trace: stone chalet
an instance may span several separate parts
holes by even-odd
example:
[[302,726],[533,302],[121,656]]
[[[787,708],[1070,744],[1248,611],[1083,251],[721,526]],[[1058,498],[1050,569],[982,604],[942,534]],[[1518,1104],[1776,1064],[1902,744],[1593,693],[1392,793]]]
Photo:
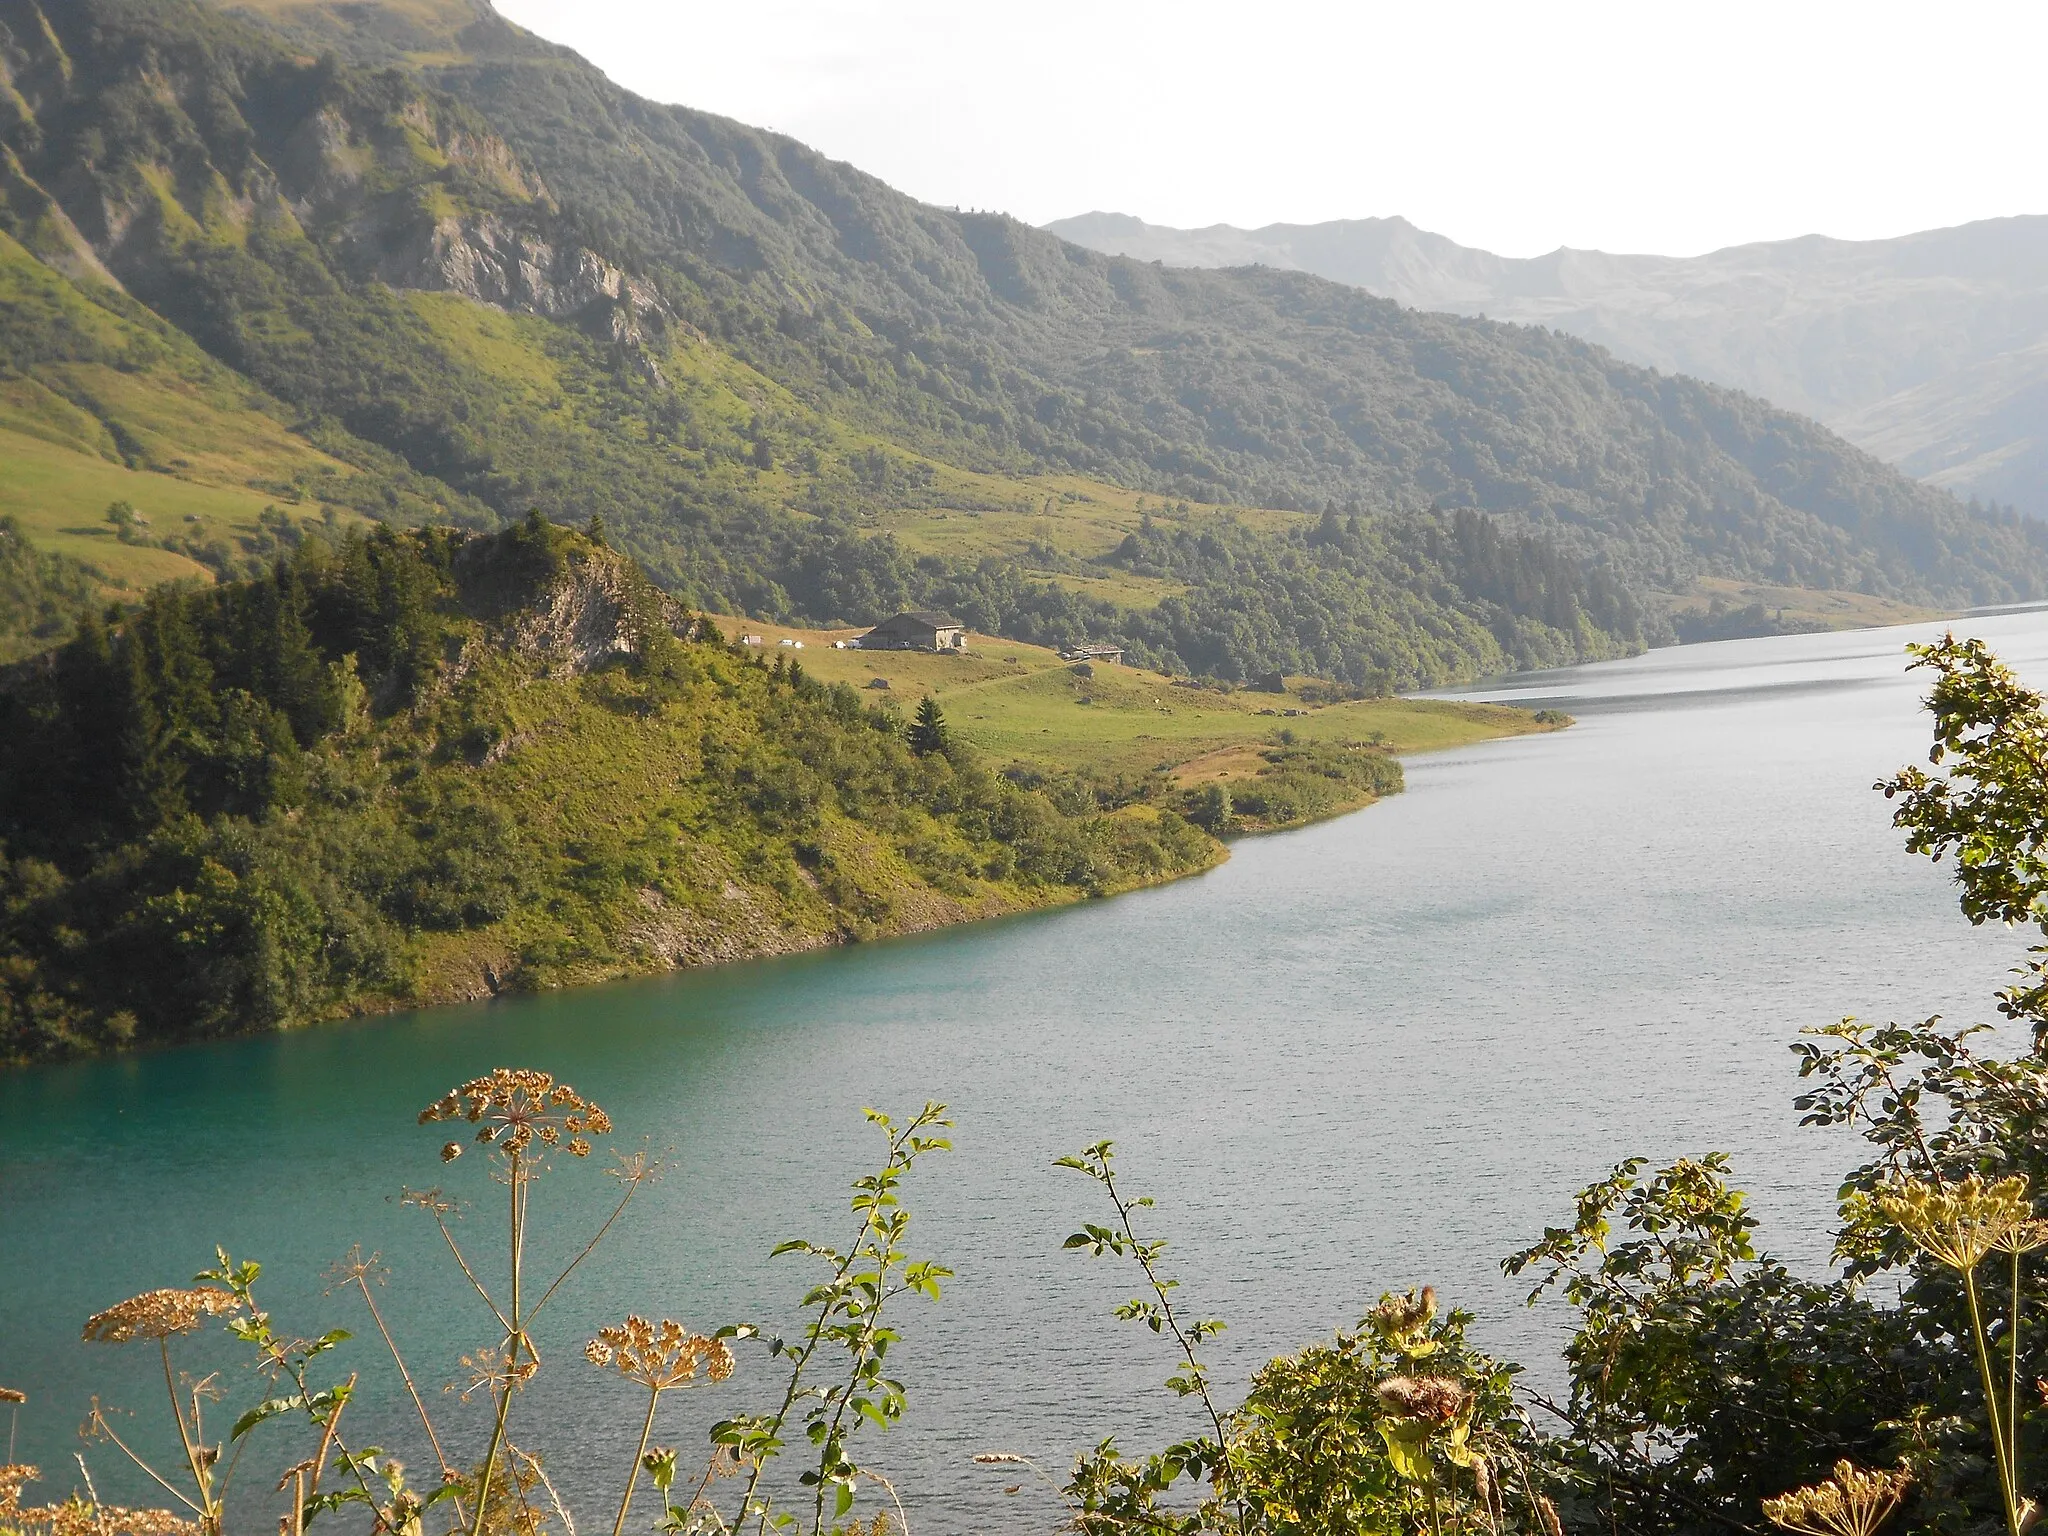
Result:
[[861,648],[879,650],[958,651],[965,649],[965,630],[960,621],[942,613],[930,611],[913,611],[896,615],[869,631],[859,642]]
[[1122,665],[1124,661],[1124,652],[1122,648],[1105,644],[1085,643],[1061,648],[1058,653],[1061,659],[1072,662],[1077,661],[1094,662],[1099,661]]

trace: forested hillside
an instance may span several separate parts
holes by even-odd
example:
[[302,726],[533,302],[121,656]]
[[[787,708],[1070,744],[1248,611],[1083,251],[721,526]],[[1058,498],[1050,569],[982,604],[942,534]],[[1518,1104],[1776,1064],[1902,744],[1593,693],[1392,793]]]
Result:
[[1048,230],[1095,250],[1190,267],[1268,266],[1314,273],[1420,308],[1549,326],[1607,347],[1626,360],[1739,388],[1818,419],[1868,451],[1933,485],[2048,517],[2048,450],[2038,433],[2048,386],[2048,216],[1989,219],[1887,239],[1841,240],[1817,235],[1731,247],[1688,258],[1563,249],[1532,258],[1506,258],[1464,246],[1395,218],[1181,230],[1103,212],[1048,224]]
[[913,751],[899,716],[788,665],[730,651],[714,629],[683,617],[621,555],[532,518],[499,535],[377,530],[331,544],[312,534],[267,576],[196,591],[162,588],[111,631],[92,617],[66,646],[0,674],[0,1061],[294,1024],[331,1016],[808,947],[1095,894],[1205,866],[1221,850],[1174,814],[1139,805],[1103,814],[1070,784],[1027,791],[944,743]]
[[[1173,271],[1097,255],[1007,219],[926,208],[789,140],[621,91],[579,59],[505,24],[477,0],[339,7],[273,0],[232,16],[183,0],[0,0],[6,77],[1,222],[88,309],[165,331],[243,384],[247,407],[321,460],[242,484],[396,521],[602,520],[658,581],[690,602],[781,617],[865,622],[906,601],[956,607],[978,627],[1028,638],[1118,638],[1142,659],[1232,678],[1280,668],[1396,687],[1614,652],[1671,634],[1650,596],[1712,574],[1961,605],[2048,593],[2048,550],[2039,531],[1965,511],[1800,419],[1743,396],[1621,365],[1594,347],[1545,332],[1423,314],[1297,273]],[[1106,494],[1096,486],[1146,491],[1172,528],[1111,527],[1097,542],[920,540],[906,519],[1021,518]],[[80,329],[6,344],[12,372],[75,404]],[[1152,602],[1128,597],[1146,573],[1173,573]],[[198,475],[190,455],[170,455],[163,474]],[[1231,517],[1229,506],[1296,514]]]

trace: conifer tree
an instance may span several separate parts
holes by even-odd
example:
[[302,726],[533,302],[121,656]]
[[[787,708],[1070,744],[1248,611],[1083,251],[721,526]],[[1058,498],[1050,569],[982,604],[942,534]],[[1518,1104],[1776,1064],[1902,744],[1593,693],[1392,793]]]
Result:
[[908,744],[915,753],[922,756],[946,752],[949,744],[948,732],[941,710],[932,696],[926,695],[918,707],[914,720],[907,732]]

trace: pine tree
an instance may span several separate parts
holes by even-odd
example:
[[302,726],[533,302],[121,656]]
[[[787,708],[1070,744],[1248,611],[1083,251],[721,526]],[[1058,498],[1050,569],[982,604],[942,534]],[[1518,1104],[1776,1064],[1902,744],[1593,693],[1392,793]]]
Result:
[[947,752],[949,743],[947,728],[941,711],[934,698],[927,694],[918,707],[914,720],[907,732],[908,743],[913,752],[921,756]]

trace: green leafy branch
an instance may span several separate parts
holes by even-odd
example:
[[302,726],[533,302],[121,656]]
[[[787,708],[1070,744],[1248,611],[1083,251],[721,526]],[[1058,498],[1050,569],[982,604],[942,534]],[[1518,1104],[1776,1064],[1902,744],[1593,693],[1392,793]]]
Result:
[[[1158,1264],[1168,1246],[1165,1239],[1139,1237],[1134,1230],[1133,1212],[1155,1205],[1149,1196],[1128,1197],[1117,1187],[1113,1143],[1104,1139],[1075,1156],[1060,1157],[1054,1165],[1083,1173],[1101,1186],[1117,1218],[1111,1228],[1090,1223],[1066,1239],[1063,1248],[1130,1259],[1137,1264],[1151,1293],[1122,1302],[1114,1310],[1118,1319],[1141,1322],[1154,1333],[1172,1337],[1184,1362],[1165,1383],[1177,1396],[1198,1398],[1213,1432],[1213,1439],[1199,1438],[1177,1445],[1138,1479],[1149,1491],[1161,1491],[1183,1472],[1198,1476],[1207,1475],[1224,1488],[1228,1482],[1225,1426],[1210,1389],[1208,1369],[1195,1351],[1202,1342],[1222,1332],[1226,1325],[1219,1319],[1181,1320],[1171,1299],[1180,1282],[1163,1274]],[[1231,1494],[1240,1530],[1249,1528],[1250,1513],[1241,1495]],[[1097,1450],[1110,1450],[1112,1441]]]
[[[730,1529],[795,1529],[801,1524],[795,1512],[777,1509],[761,1489],[766,1463],[783,1449],[788,1421],[802,1402],[804,1435],[817,1450],[817,1463],[800,1476],[801,1485],[812,1490],[811,1536],[824,1536],[828,1494],[834,1526],[851,1510],[860,1478],[874,1476],[855,1461],[849,1443],[864,1422],[884,1431],[900,1421],[908,1405],[904,1384],[886,1373],[888,1351],[901,1335],[883,1321],[889,1301],[906,1292],[936,1301],[951,1270],[931,1261],[911,1259],[904,1246],[910,1220],[897,1191],[918,1158],[929,1152],[951,1150],[951,1141],[930,1132],[951,1127],[943,1104],[930,1103],[900,1127],[886,1114],[870,1108],[863,1113],[887,1137],[887,1154],[879,1170],[854,1180],[850,1207],[860,1223],[851,1244],[844,1250],[799,1239],[777,1245],[772,1254],[800,1253],[824,1261],[830,1274],[802,1298],[812,1314],[797,1339],[771,1338],[769,1353],[790,1363],[782,1402],[773,1412],[724,1420],[713,1427],[712,1437],[751,1469]],[[844,1352],[843,1375],[813,1386],[807,1376],[819,1350],[828,1345]]]

